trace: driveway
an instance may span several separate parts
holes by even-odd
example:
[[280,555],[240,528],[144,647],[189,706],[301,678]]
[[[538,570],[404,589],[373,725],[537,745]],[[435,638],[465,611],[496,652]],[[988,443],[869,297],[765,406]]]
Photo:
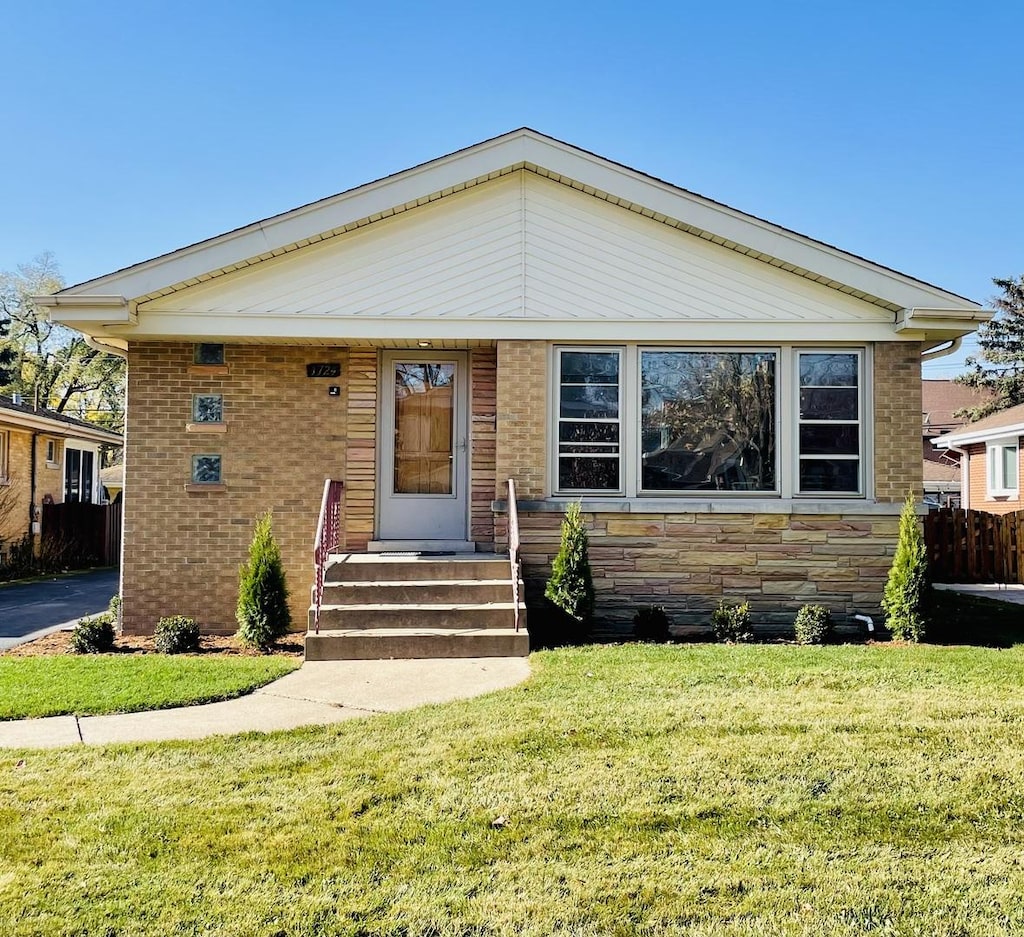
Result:
[[119,589],[119,574],[117,569],[106,569],[74,575],[49,578],[29,583],[19,583],[0,587],[0,651],[4,650],[69,624],[84,616],[98,613],[106,609],[110,599]]

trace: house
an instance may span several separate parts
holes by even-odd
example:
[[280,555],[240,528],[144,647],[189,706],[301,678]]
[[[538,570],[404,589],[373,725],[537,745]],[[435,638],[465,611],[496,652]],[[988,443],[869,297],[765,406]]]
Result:
[[933,444],[939,449],[959,459],[963,493],[961,506],[966,509],[1002,514],[1024,509],[1020,486],[1021,466],[1021,438],[1024,434],[1024,405],[1018,405],[991,415],[938,438]]
[[[340,482],[339,559],[326,579],[352,630],[397,622],[396,603],[411,602],[421,620],[455,622],[455,602],[436,602],[439,585],[475,575],[495,582],[498,566],[446,568],[441,555],[418,567],[395,553],[482,554],[507,547],[507,479],[515,479],[527,594],[536,595],[549,570],[566,504],[579,498],[590,528],[592,564],[601,620],[621,626],[641,603],[662,603],[678,625],[701,625],[721,596],[750,600],[759,621],[786,622],[808,600],[828,604],[840,618],[877,609],[896,538],[898,512],[909,490],[920,495],[921,357],[942,352],[992,314],[970,300],[531,130],[521,129],[345,192],[38,299],[55,318],[128,358],[123,617],[126,631],[149,632],[162,614],[191,614],[210,631],[233,630],[238,571],[256,514],[272,508],[298,622],[306,616],[313,579],[312,544],[326,478]],[[409,586],[433,578],[434,592]]]
[[10,545],[31,533],[38,534],[42,503],[82,502],[101,503],[104,499],[99,480],[101,450],[105,447],[122,445],[122,437],[97,425],[53,411],[27,406],[19,398],[0,396],[0,554],[5,555]]
[[922,383],[922,403],[923,433],[922,444],[924,497],[927,504],[959,506],[961,497],[961,479],[960,458],[936,447],[934,443],[937,438],[962,427],[968,420],[957,414],[964,410],[982,405],[991,397],[985,391],[946,379],[924,379]]

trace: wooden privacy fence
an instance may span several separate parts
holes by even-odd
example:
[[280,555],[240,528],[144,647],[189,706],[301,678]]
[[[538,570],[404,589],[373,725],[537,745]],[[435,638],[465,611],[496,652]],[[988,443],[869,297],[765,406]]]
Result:
[[943,508],[931,511],[924,519],[924,531],[931,579],[936,582],[991,583],[1024,583],[1024,511],[999,515],[979,511]]
[[117,565],[120,561],[122,522],[122,501],[113,504],[101,505],[78,503],[46,504],[42,508],[41,551],[68,566]]

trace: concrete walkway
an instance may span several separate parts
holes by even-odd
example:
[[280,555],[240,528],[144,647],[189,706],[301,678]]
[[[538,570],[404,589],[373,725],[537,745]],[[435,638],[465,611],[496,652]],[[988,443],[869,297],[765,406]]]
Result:
[[939,591],[952,591],[966,595],[979,596],[1010,604],[1024,605],[1024,584],[956,584],[936,583],[932,586]]
[[265,732],[326,724],[475,696],[521,683],[531,674],[525,657],[412,660],[373,660],[306,662],[298,670],[245,697],[219,703],[137,713],[77,717],[67,716],[0,722],[0,748],[49,748],[71,745],[197,739],[212,736],[256,731]]

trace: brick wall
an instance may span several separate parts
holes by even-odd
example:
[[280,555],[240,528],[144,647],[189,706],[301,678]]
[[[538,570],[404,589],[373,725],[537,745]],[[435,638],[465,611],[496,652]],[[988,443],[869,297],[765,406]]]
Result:
[[471,424],[470,435],[471,457],[471,502],[470,539],[475,542],[480,550],[493,551],[495,538],[494,519],[491,504],[497,484],[504,484],[504,479],[496,480],[496,376],[497,350],[493,348],[475,348],[471,353],[470,361],[471,375]]
[[[245,560],[255,517],[270,508],[289,583],[294,628],[304,628],[312,578],[312,543],[325,475],[345,475],[350,400],[327,396],[332,380],[306,379],[304,366],[311,361],[341,360],[344,376],[351,367],[344,351],[319,347],[227,346],[225,374],[191,368],[192,346],[186,343],[133,343],[129,349],[125,508],[124,625],[131,632],[150,632],[161,615],[191,615],[208,631],[233,631],[239,565]],[[224,393],[225,434],[187,433],[193,393]],[[187,492],[193,453],[222,454],[224,491]]]
[[922,495],[922,464],[917,441],[920,437],[922,425],[920,344],[916,342],[877,343],[874,347],[874,463],[876,500],[882,502],[903,502],[910,490],[919,499]]
[[[9,447],[8,462],[9,484],[0,484],[0,541],[11,541],[19,539],[29,532],[29,508],[31,496],[31,432],[8,426],[0,426],[0,432],[8,433]],[[44,497],[48,493],[56,504],[63,500],[63,474],[60,465],[54,468],[47,467],[46,458],[47,439],[56,438],[40,433],[36,438],[36,506],[40,506]],[[63,447],[63,442],[59,441],[58,446]]]
[[547,421],[548,351],[545,343],[538,341],[498,341],[497,346],[497,418],[498,430],[496,454],[497,458],[496,497],[505,497],[505,483],[509,477],[515,478],[519,499],[538,499],[547,496]]

